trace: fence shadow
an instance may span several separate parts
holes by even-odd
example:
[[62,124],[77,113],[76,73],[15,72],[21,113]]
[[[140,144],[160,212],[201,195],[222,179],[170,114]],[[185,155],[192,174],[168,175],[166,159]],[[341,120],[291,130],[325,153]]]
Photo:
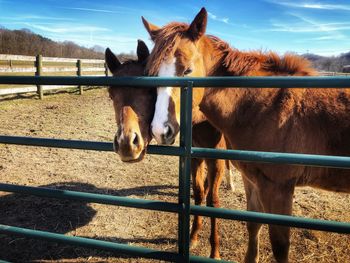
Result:
[[[96,215],[97,211],[91,207],[91,205],[85,202],[47,198],[18,194],[10,194],[0,197],[0,223],[2,224],[27,228],[52,232],[63,234],[74,232],[75,229],[89,224]],[[44,260],[75,259],[84,260],[90,257],[98,257],[107,258],[112,256],[122,258],[131,258],[129,256],[98,250],[77,247],[50,242],[23,238],[4,235],[0,235],[0,260],[7,260],[13,262],[28,262]],[[101,188],[96,188],[94,185],[81,183],[54,183],[56,184],[44,185],[40,187],[108,194],[120,196],[166,194],[161,190],[170,190],[178,188],[170,185],[150,186],[146,186],[120,190]],[[97,237],[98,239],[103,240],[121,243],[132,243],[136,245],[142,243],[159,244],[169,244],[176,247],[176,239],[164,237],[156,238],[140,238],[130,239],[118,238],[116,232],[114,237]]]

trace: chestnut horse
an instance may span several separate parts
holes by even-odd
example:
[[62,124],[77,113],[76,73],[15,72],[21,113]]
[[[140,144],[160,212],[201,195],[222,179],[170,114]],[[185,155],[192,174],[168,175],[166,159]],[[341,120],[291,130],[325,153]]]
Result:
[[[225,163],[229,172],[226,177],[226,182],[228,189],[234,190],[232,179],[233,175],[230,168],[230,164],[228,160],[200,159],[196,158],[191,161],[193,189],[193,193],[196,205],[201,205],[205,199],[208,206],[219,207],[219,189],[225,170]],[[157,95],[156,110],[151,126],[153,136],[159,144],[174,144],[175,138],[179,131],[180,100],[179,89],[172,94],[176,102],[169,100],[169,93],[172,89],[170,87],[158,88]],[[223,149],[227,149],[227,142],[221,132],[210,124],[198,107],[193,107],[192,114],[193,115],[192,122],[192,140],[193,146],[200,147]],[[219,248],[218,222],[217,218],[211,217],[211,229],[210,240],[211,248],[210,257],[220,259]],[[190,238],[192,248],[197,245],[199,232],[202,227],[202,217],[195,215],[193,221]],[[159,69],[159,76],[168,77],[174,76],[173,72],[178,69],[176,64],[163,64]],[[188,67],[180,70],[182,75],[193,75],[192,69]],[[144,23],[153,38],[151,25],[143,18]],[[207,180],[205,182],[204,171],[204,166],[206,163],[208,170]],[[152,53],[154,58],[158,53]],[[193,94],[197,97],[197,91]],[[171,111],[168,115],[168,109]]]
[[[150,125],[154,112],[156,97],[156,88],[113,87],[113,86],[108,89],[110,98],[113,100],[113,104],[115,111],[116,122],[118,127],[114,140],[114,148],[116,153],[118,153],[122,161],[129,162],[134,162],[141,161],[145,154],[147,146],[152,138],[150,131]],[[126,61],[122,64],[109,48],[106,49],[105,56],[106,63],[109,69],[115,77],[136,76],[143,76],[147,58],[149,55],[149,50],[143,41],[138,40],[137,53],[138,60],[130,60]]]
[[[141,161],[145,154],[146,148],[152,137],[149,132],[154,110],[156,98],[156,89],[144,88],[146,89],[138,88],[109,87],[109,93],[114,105],[117,125],[119,128],[115,136],[114,143],[115,150],[120,156],[122,161],[131,162]],[[195,204],[201,204],[207,195],[208,206],[218,201],[218,191],[225,169],[225,161],[228,172],[226,178],[227,187],[232,190],[234,188],[232,179],[233,175],[228,162],[224,160],[200,159],[192,159],[192,174]],[[145,69],[145,62],[148,58],[149,52],[145,43],[139,40],[137,49],[138,61],[129,60],[121,64],[116,56],[107,48],[105,56],[108,67],[114,76],[142,76]],[[193,125],[193,143],[205,147],[226,148],[225,142],[221,133],[210,125],[208,121],[204,120],[202,115],[198,115],[199,121]],[[202,225],[201,217],[195,216],[192,231],[192,246],[196,245],[198,233]],[[212,232],[216,233],[217,229],[215,220],[213,220]],[[204,171],[206,163],[209,171],[206,177]],[[212,238],[217,245],[218,244],[215,233]],[[215,246],[212,253],[218,252],[218,246]]]
[[[232,149],[350,156],[350,89],[345,89],[265,88],[209,88],[205,89],[195,88],[194,92],[193,107],[198,107],[213,126],[223,133]],[[143,22],[155,45],[147,64],[149,75],[164,75],[164,71],[169,76],[311,76],[316,74],[306,60],[293,54],[287,54],[281,57],[274,53],[250,52],[240,52],[216,37],[205,35],[207,20],[207,12],[203,7],[190,25],[183,23],[172,23],[160,28],[143,19]],[[241,172],[245,188],[248,210],[279,214],[291,215],[293,194],[296,186],[310,186],[338,192],[350,192],[350,170],[299,166],[252,163],[233,161],[234,166],[238,168]],[[152,132],[156,138],[161,139],[168,128],[179,126],[174,109],[179,103],[177,88],[158,88],[155,114],[152,123]],[[269,225],[270,239],[274,256],[278,262],[288,262],[290,231],[288,227]],[[248,245],[245,262],[258,262],[259,232],[261,224],[247,222],[249,236]],[[173,129],[171,136],[167,134],[168,140],[176,136],[177,129]]]

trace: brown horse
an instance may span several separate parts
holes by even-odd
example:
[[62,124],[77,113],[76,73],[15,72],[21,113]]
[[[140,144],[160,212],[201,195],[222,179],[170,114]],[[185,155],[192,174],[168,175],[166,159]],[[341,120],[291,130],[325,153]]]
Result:
[[[281,152],[305,153],[350,156],[350,89],[304,89],[272,88],[268,89],[252,88],[207,88],[209,89],[194,89],[193,107],[201,110],[213,126],[224,134],[233,149]],[[171,23],[161,28],[151,24],[143,19],[144,24],[155,44],[147,64],[148,72],[152,75],[161,75],[167,71],[167,75],[178,76],[308,76],[316,74],[305,59],[291,54],[281,57],[272,52],[266,54],[259,52],[243,52],[230,48],[228,44],[215,37],[205,35],[207,20],[207,11],[203,8],[197,15],[190,25],[182,23]],[[289,215],[292,213],[292,198],[296,186],[311,186],[333,191],[350,192],[350,172],[347,170],[285,165],[277,165],[258,163],[248,163],[236,161],[232,163],[241,171],[245,187],[248,210]],[[174,109],[179,102],[176,89],[169,87],[165,89],[158,88],[155,118],[162,113],[161,118],[151,122],[156,124],[151,130],[159,140],[164,136],[163,130],[172,127],[172,135],[167,134],[167,143],[175,136],[178,123]],[[275,258],[279,262],[288,262],[290,231],[288,227],[269,225],[270,240]],[[247,223],[249,235],[248,247],[245,262],[258,262],[259,231],[262,224]]]
[[[226,178],[227,188],[233,190],[234,188],[232,180],[233,175],[230,166],[229,161],[225,160],[199,159],[192,159],[192,171],[193,193],[196,205],[201,205],[205,199],[208,206],[219,207],[219,189],[225,170],[225,163],[228,171]],[[172,87],[165,87],[163,88],[158,88],[158,93],[156,105],[156,111],[151,125],[152,133],[158,144],[174,144],[176,135],[179,131],[179,116],[180,112],[179,101],[180,99],[179,92],[172,92]],[[194,107],[192,120],[193,128],[192,138],[193,146],[210,148],[227,149],[227,142],[221,132],[210,124],[198,107]],[[211,231],[210,238],[211,248],[210,257],[220,259],[219,248],[218,221],[214,216],[211,220]],[[202,216],[194,216],[194,219],[191,232],[191,246],[195,247],[198,241],[198,236],[199,232],[202,227]],[[171,63],[161,65],[159,69],[159,76],[174,76],[173,72],[176,70],[177,65]],[[190,67],[185,69],[180,69],[182,75],[194,75]],[[145,25],[152,37],[153,26],[143,19]],[[204,174],[205,163],[208,169],[208,174],[206,181]],[[174,100],[169,100],[171,92]],[[193,95],[198,96],[197,91]],[[153,53],[153,59],[156,53]],[[168,115],[168,108],[170,112]]]
[[[122,161],[129,162],[134,162],[142,160],[145,154],[147,146],[152,138],[150,131],[150,124],[153,117],[156,98],[156,88],[113,87],[113,86],[108,89],[110,98],[113,100],[113,104],[115,111],[116,122],[118,127],[114,140],[114,150],[119,154]],[[106,49],[105,58],[107,65],[109,69],[115,77],[136,76],[143,76],[146,62],[149,55],[149,50],[143,41],[138,40],[137,52],[138,60],[130,60],[126,61],[122,64],[109,48]]]

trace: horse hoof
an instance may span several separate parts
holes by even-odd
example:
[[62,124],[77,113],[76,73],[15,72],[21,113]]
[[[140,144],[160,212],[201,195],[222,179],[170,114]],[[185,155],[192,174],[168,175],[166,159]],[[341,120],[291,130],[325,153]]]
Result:
[[212,258],[216,260],[221,260],[221,257],[218,255],[215,256],[211,255],[210,254],[210,258]]

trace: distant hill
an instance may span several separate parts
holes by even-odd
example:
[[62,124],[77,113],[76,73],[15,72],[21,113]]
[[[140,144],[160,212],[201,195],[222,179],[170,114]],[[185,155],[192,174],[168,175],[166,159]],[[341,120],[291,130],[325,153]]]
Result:
[[345,65],[350,65],[350,50],[349,52],[340,54],[341,55],[328,57],[324,56],[320,56],[315,54],[303,54],[302,56],[306,58],[310,61],[312,62],[313,66],[317,69],[321,71],[336,72],[342,72]]
[[[91,48],[88,48],[80,46],[71,41],[57,42],[33,32],[28,29],[14,30],[9,30],[0,26],[0,54],[26,55],[30,56],[34,56],[38,54],[48,57],[80,58],[93,59],[104,59],[104,52],[105,48],[97,45]],[[129,58],[135,58],[129,54],[120,54],[119,57],[122,61]]]

